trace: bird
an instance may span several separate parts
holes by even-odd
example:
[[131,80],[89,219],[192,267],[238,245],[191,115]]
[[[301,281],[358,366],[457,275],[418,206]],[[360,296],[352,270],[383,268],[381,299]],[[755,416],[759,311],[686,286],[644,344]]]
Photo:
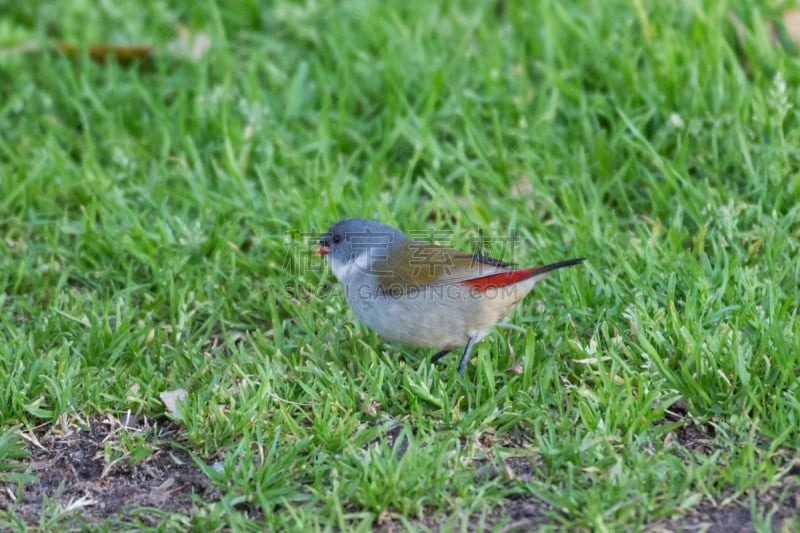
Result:
[[411,347],[440,350],[430,359],[435,363],[454,349],[464,348],[458,367],[458,375],[463,375],[474,345],[490,333],[498,322],[505,320],[537,283],[556,270],[582,263],[586,258],[575,258],[523,269],[515,269],[512,264],[480,254],[465,252],[410,238],[392,226],[361,218],[346,218],[335,223],[319,237],[316,253],[326,257],[333,274],[344,286],[344,296],[354,314],[370,328],[386,339]]

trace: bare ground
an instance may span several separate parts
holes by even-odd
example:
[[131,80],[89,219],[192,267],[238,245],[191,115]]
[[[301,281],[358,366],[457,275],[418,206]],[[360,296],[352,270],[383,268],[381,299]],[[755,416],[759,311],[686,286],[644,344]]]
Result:
[[[0,484],[0,508],[13,509],[29,528],[41,526],[43,518],[60,515],[59,526],[76,529],[104,523],[157,525],[161,518],[158,511],[191,515],[193,496],[208,502],[217,501],[222,494],[182,448],[163,443],[179,441],[182,429],[170,422],[128,418],[122,421],[110,417],[91,421],[86,429],[70,428],[60,431],[55,427],[21,435],[25,438],[30,455],[26,460],[26,472],[39,482]],[[653,532],[689,531],[705,531],[713,533],[754,532],[758,526],[752,521],[751,497],[743,497],[727,505],[719,506],[705,500],[682,516],[664,519],[648,525],[646,529]],[[501,531],[530,531],[544,525],[553,524],[558,511],[536,497],[525,495],[511,498],[484,517],[473,517],[471,530],[501,527]],[[775,531],[795,531],[800,523],[800,490],[796,478],[800,471],[800,460],[788,458],[799,465],[781,484],[755,497],[756,507],[763,518],[760,526],[767,524]],[[524,481],[535,474],[529,458],[512,458],[503,461],[503,471],[488,463],[475,464],[476,479],[511,476]],[[687,424],[675,430],[673,437],[688,450],[708,452],[714,438],[706,429]],[[129,444],[119,447],[119,439],[131,433],[142,435],[138,448],[146,451],[140,461],[120,451],[137,449]],[[388,516],[375,526],[383,532],[403,530],[400,522]],[[411,523],[435,530],[444,522],[444,517],[432,518]],[[401,440],[393,445],[404,447]]]
[[[160,424],[148,419],[120,421],[108,418],[92,421],[89,430],[74,428],[62,432],[52,428],[41,434],[22,434],[28,444],[27,473],[39,479],[21,486],[5,484],[0,491],[0,507],[16,509],[17,514],[29,525],[39,524],[42,518],[59,514],[75,516],[72,522],[60,522],[62,526],[79,528],[83,524],[97,524],[105,521],[140,522],[154,526],[159,520],[157,515],[144,509],[149,508],[168,512],[187,513],[191,510],[193,494],[208,502],[218,499],[221,493],[195,464],[187,452],[178,447],[166,446],[159,443],[177,436],[179,429],[170,422]],[[123,432],[137,432],[144,436],[142,447],[151,446],[152,452],[139,462],[133,462],[120,451],[117,440]]]

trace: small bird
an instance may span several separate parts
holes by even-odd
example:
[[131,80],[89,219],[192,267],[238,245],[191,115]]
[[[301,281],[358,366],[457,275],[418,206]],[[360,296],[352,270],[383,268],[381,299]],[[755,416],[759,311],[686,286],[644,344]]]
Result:
[[458,368],[459,375],[463,374],[474,344],[489,334],[497,323],[506,318],[535,285],[553,271],[583,262],[584,258],[570,259],[546,265],[524,269],[513,269],[510,263],[477,254],[472,254],[409,238],[393,227],[366,219],[348,218],[335,223],[319,239],[319,249],[315,252],[327,256],[333,274],[344,286],[346,300],[354,312],[364,323],[383,337],[411,347],[440,349],[430,361],[434,363],[455,348],[465,347]]

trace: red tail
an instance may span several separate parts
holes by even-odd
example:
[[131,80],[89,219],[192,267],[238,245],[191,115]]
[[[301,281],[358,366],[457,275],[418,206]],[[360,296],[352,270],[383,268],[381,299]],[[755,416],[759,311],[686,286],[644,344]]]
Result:
[[542,275],[558,269],[582,263],[586,258],[576,258],[531,268],[497,273],[464,281],[465,284],[480,293],[490,289],[496,289],[506,287],[523,281],[537,275]]

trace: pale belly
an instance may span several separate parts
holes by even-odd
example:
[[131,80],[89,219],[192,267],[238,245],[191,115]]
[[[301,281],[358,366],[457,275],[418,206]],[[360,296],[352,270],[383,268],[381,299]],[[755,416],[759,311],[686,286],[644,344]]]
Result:
[[530,291],[535,283],[531,280],[508,287],[477,293],[462,286],[454,284],[424,287],[414,291],[379,294],[364,292],[360,294],[347,294],[347,300],[356,315],[369,327],[387,339],[410,346],[424,348],[451,349],[465,346],[470,336],[479,340],[489,334],[494,326],[509,315],[514,308]]

